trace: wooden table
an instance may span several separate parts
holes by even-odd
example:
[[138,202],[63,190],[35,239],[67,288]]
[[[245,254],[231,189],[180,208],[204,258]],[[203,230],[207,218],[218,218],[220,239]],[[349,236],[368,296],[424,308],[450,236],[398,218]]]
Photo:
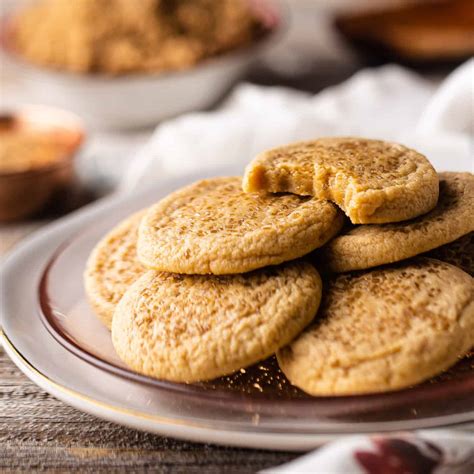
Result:
[[[289,461],[298,455],[293,453],[238,449],[191,443],[141,432],[104,421],[70,407],[49,395],[26,378],[9,359],[0,346],[0,472],[35,471],[42,470],[66,472],[137,471],[151,470],[155,472],[211,473],[224,472],[228,473],[253,472]],[[4,254],[23,237],[49,221],[45,219],[39,221],[0,227],[0,254]]]

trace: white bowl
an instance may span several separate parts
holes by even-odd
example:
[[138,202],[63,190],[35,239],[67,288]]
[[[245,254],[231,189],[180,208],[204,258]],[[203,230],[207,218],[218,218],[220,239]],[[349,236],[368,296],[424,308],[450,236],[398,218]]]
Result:
[[138,128],[155,124],[161,120],[186,112],[206,108],[214,104],[239,79],[246,74],[249,68],[267,48],[273,44],[284,29],[285,16],[281,0],[259,0],[259,7],[264,6],[264,13],[274,20],[274,26],[260,39],[251,45],[205,61],[193,68],[185,71],[156,74],[133,74],[114,77],[96,74],[83,75],[63,72],[36,66],[23,60],[8,47],[8,38],[2,41],[2,55],[5,63],[25,90],[31,100],[67,109],[74,112],[84,120],[87,126],[98,129],[125,129]]

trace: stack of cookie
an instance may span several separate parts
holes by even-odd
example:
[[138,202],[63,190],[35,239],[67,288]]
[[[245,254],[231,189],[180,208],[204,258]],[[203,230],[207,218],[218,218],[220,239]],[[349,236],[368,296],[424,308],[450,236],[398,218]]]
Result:
[[[150,208],[133,215],[110,232],[92,251],[85,273],[86,292],[97,315],[112,331],[112,340],[119,357],[135,372],[175,382],[197,382],[226,375],[276,354],[281,368],[292,384],[313,395],[338,395],[389,391],[418,383],[450,367],[474,345],[474,288],[472,251],[474,230],[474,175],[467,173],[446,173],[438,175],[423,155],[397,144],[356,138],[328,138],[276,148],[261,154],[247,167],[243,180],[239,177],[206,179],[174,192]],[[411,258],[430,250],[439,261],[427,256]],[[316,268],[323,270],[323,282]]]

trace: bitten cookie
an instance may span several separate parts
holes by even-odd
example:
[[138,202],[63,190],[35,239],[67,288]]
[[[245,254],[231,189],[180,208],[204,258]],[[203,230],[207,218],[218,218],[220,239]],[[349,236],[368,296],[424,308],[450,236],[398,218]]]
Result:
[[243,189],[247,192],[263,191],[274,192],[290,192],[302,195],[310,195],[335,202],[346,214],[353,224],[398,222],[416,217],[429,211],[435,206],[438,198],[438,178],[436,172],[426,157],[416,151],[395,143],[351,137],[323,138],[317,140],[292,144],[267,151],[258,156],[247,166],[243,182]]
[[433,259],[419,258],[410,262],[363,273],[339,275],[328,283],[318,315],[314,323],[289,345],[277,353],[279,365],[291,383],[312,395],[347,395],[389,391],[403,388],[423,381],[447,369],[470,350],[474,343],[474,279],[456,267]]
[[291,195],[275,195],[256,193],[243,193],[241,186],[241,177],[220,177],[197,182],[173,193],[152,207],[145,215],[140,225],[137,251],[139,260],[146,266],[154,270],[188,274],[228,274],[241,273],[295,259],[322,245],[337,233],[342,226],[343,216],[334,204],[314,198]]
[[126,219],[106,235],[96,246],[89,257],[84,275],[85,288],[88,299],[96,314],[110,330],[113,314],[117,304],[130,285],[147,270],[137,261],[136,248],[138,226],[145,211],[141,211]]
[[179,382],[193,382],[211,379],[228,374],[264,359],[289,342],[312,320],[317,311],[321,296],[321,280],[316,270],[307,262],[292,262],[281,266],[268,268],[241,275],[217,276],[180,275],[150,271],[141,277],[125,294],[116,309],[112,326],[112,341],[119,357],[133,370],[152,377]]
[[315,258],[324,266],[334,272],[342,272],[369,268],[406,259],[428,251],[455,240],[468,233],[474,231],[474,176],[470,173],[459,173],[448,172],[440,174],[440,197],[437,207],[427,214],[407,222],[393,224],[356,226],[335,238],[315,254]]

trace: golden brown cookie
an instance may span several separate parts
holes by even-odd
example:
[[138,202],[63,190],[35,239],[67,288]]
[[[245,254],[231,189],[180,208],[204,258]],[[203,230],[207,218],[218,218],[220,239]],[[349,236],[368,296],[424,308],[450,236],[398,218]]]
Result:
[[258,193],[243,193],[241,186],[241,177],[220,177],[197,182],[173,193],[152,207],[145,215],[140,226],[137,250],[139,259],[145,266],[156,270],[187,274],[227,274],[242,273],[266,266],[278,264],[301,256],[322,245],[338,232],[342,225],[342,213],[331,203],[314,198],[291,195],[274,195]]
[[308,142],[296,143],[272,149],[265,151],[260,154],[247,165],[242,182],[244,192],[259,192],[263,191],[273,193],[287,192],[303,196],[312,196],[314,193],[313,185],[314,177],[314,162],[316,157],[318,141],[313,142]]
[[280,350],[277,355],[280,367],[292,383],[312,395],[347,395],[396,390],[421,382],[447,369],[470,350],[474,343],[474,279],[459,269],[447,263],[427,258],[418,258],[411,261],[363,273],[339,275],[327,284],[317,319],[288,346]]
[[470,173],[459,173],[447,172],[440,174],[440,197],[437,207],[427,214],[406,222],[381,225],[368,225],[356,226],[335,238],[315,254],[319,262],[333,272],[342,272],[363,269],[407,259],[453,241],[468,233],[474,231],[474,175]]
[[321,280],[316,270],[309,263],[299,261],[264,269],[241,275],[218,276],[181,275],[148,271],[127,291],[117,307],[112,323],[112,340],[119,357],[132,369],[140,373],[161,379],[179,382],[192,382],[212,379],[235,371],[264,359],[289,342],[310,322],[317,312],[321,296]]
[[377,140],[349,137],[341,138],[322,138],[317,140],[293,144],[264,152],[247,166],[243,182],[243,189],[247,192],[261,191],[278,192],[290,192],[303,195],[312,195],[321,199],[327,199],[334,202],[343,210],[353,223],[379,223],[396,222],[414,218],[431,210],[436,204],[438,197],[438,177],[433,167],[422,154],[398,144]]
[[145,211],[141,211],[123,221],[106,235],[96,246],[89,257],[84,275],[85,290],[89,301],[97,315],[106,326],[110,329],[116,305],[130,285],[147,270],[138,262],[136,255],[136,246],[138,230],[138,226]]
[[460,268],[467,273],[474,277],[474,232],[470,232],[462,237],[450,243],[434,249],[426,254],[426,256],[447,262]]

